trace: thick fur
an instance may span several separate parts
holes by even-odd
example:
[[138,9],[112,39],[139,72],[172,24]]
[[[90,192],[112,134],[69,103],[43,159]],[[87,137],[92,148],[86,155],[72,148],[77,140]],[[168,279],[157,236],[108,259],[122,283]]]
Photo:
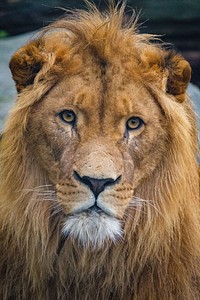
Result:
[[[159,300],[200,299],[200,247],[199,180],[197,157],[197,136],[194,113],[185,91],[191,74],[189,65],[181,56],[167,51],[151,41],[153,37],[137,33],[135,22],[126,24],[123,18],[123,9],[111,8],[108,13],[101,14],[93,6],[89,12],[78,12],[47,27],[42,34],[14,54],[9,64],[19,93],[16,103],[8,118],[0,146],[0,285],[0,300],[17,299],[47,300],[52,299],[110,299]],[[88,212],[94,198],[90,190],[73,177],[74,170],[82,176],[119,179],[119,183],[105,189],[97,198],[102,212]],[[64,109],[76,110],[77,120],[75,129],[65,124],[58,117],[58,113]],[[126,120],[137,114],[146,122],[138,131],[126,132]]]

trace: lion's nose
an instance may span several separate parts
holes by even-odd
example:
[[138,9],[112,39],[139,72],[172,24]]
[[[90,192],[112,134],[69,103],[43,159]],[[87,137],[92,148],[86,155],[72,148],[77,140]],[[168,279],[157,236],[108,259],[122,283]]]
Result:
[[88,186],[93,193],[96,199],[100,193],[107,187],[115,184],[118,183],[121,178],[121,176],[120,176],[115,180],[111,178],[105,178],[101,179],[89,177],[90,176],[85,176],[81,177],[76,171],[74,171],[74,175],[77,180],[84,184]]

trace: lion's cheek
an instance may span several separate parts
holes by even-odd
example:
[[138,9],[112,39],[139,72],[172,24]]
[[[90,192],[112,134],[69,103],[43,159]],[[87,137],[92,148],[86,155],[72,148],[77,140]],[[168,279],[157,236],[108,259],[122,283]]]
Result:
[[43,174],[44,172],[45,174],[50,181],[50,182],[55,183],[57,179],[59,172],[59,162],[55,160],[55,154],[52,148],[49,152],[50,146],[47,147],[44,143],[41,143],[37,141],[37,143],[35,143],[34,147],[31,147],[30,155],[33,159],[35,164],[37,164],[39,169],[43,170]]
[[42,141],[38,142],[37,151],[37,155],[39,163],[46,171],[49,178],[55,185],[60,181],[58,180],[65,180],[73,175],[74,154],[76,149],[76,143],[72,141],[71,143],[67,142],[68,141],[63,142],[62,139],[60,142],[49,140],[48,143],[44,142]]
[[134,169],[132,172],[133,176],[132,181],[134,185],[134,188],[137,188],[140,183],[145,179],[153,174],[154,170],[159,166],[164,159],[168,150],[168,137],[166,133],[160,128],[154,129],[157,130],[157,136],[153,136],[148,138],[143,138],[136,144],[134,140],[130,144],[129,154],[133,163]]

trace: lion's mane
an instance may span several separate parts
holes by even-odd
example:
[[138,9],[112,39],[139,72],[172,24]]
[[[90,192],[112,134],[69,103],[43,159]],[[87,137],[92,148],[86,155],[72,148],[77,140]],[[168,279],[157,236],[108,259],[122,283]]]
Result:
[[[152,36],[137,33],[135,24],[126,24],[123,20],[123,10],[112,9],[108,14],[102,14],[92,7],[89,12],[80,12],[52,24],[37,38],[21,49],[13,56],[10,65],[18,92],[18,99],[7,121],[0,146],[0,250],[0,299],[42,299],[127,299],[141,300],[200,299],[200,247],[199,180],[197,157],[197,135],[194,115],[185,91],[190,75],[190,67],[180,55],[170,54],[159,45],[151,43]],[[168,120],[169,147],[165,157],[149,177],[144,178],[135,191],[143,199],[152,200],[138,210],[132,210],[132,217],[124,219],[124,238],[115,243],[109,241],[101,248],[84,247],[72,239],[62,241],[61,232],[61,222],[59,216],[59,207],[48,200],[48,195],[36,193],[36,187],[47,186],[52,183],[45,170],[39,165],[32,153],[32,149],[27,143],[28,138],[27,128],[31,110],[37,102],[41,100],[62,77],[64,73],[72,74],[81,63],[74,53],[79,48],[84,50],[91,46],[91,51],[101,58],[112,56],[116,50],[124,56],[124,64],[128,64],[129,52],[133,50],[133,42],[135,46],[135,55],[138,59],[137,71],[141,73],[142,83],[148,87],[157,82],[150,90]],[[161,85],[166,85],[166,93],[161,92]],[[71,38],[73,42],[69,45],[66,41]],[[145,46],[146,52],[139,52]],[[59,32],[62,36],[57,43]],[[139,54],[142,58],[139,63]]]

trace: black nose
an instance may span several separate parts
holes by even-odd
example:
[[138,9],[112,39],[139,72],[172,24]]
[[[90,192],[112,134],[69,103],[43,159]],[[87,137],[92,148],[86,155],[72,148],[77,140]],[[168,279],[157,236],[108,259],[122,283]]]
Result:
[[81,177],[75,170],[74,173],[75,178],[89,187],[95,196],[96,199],[100,193],[108,186],[110,186],[116,184],[120,180],[121,176],[120,176],[115,180],[111,178],[106,178],[100,179],[94,178],[87,176],[85,176]]

